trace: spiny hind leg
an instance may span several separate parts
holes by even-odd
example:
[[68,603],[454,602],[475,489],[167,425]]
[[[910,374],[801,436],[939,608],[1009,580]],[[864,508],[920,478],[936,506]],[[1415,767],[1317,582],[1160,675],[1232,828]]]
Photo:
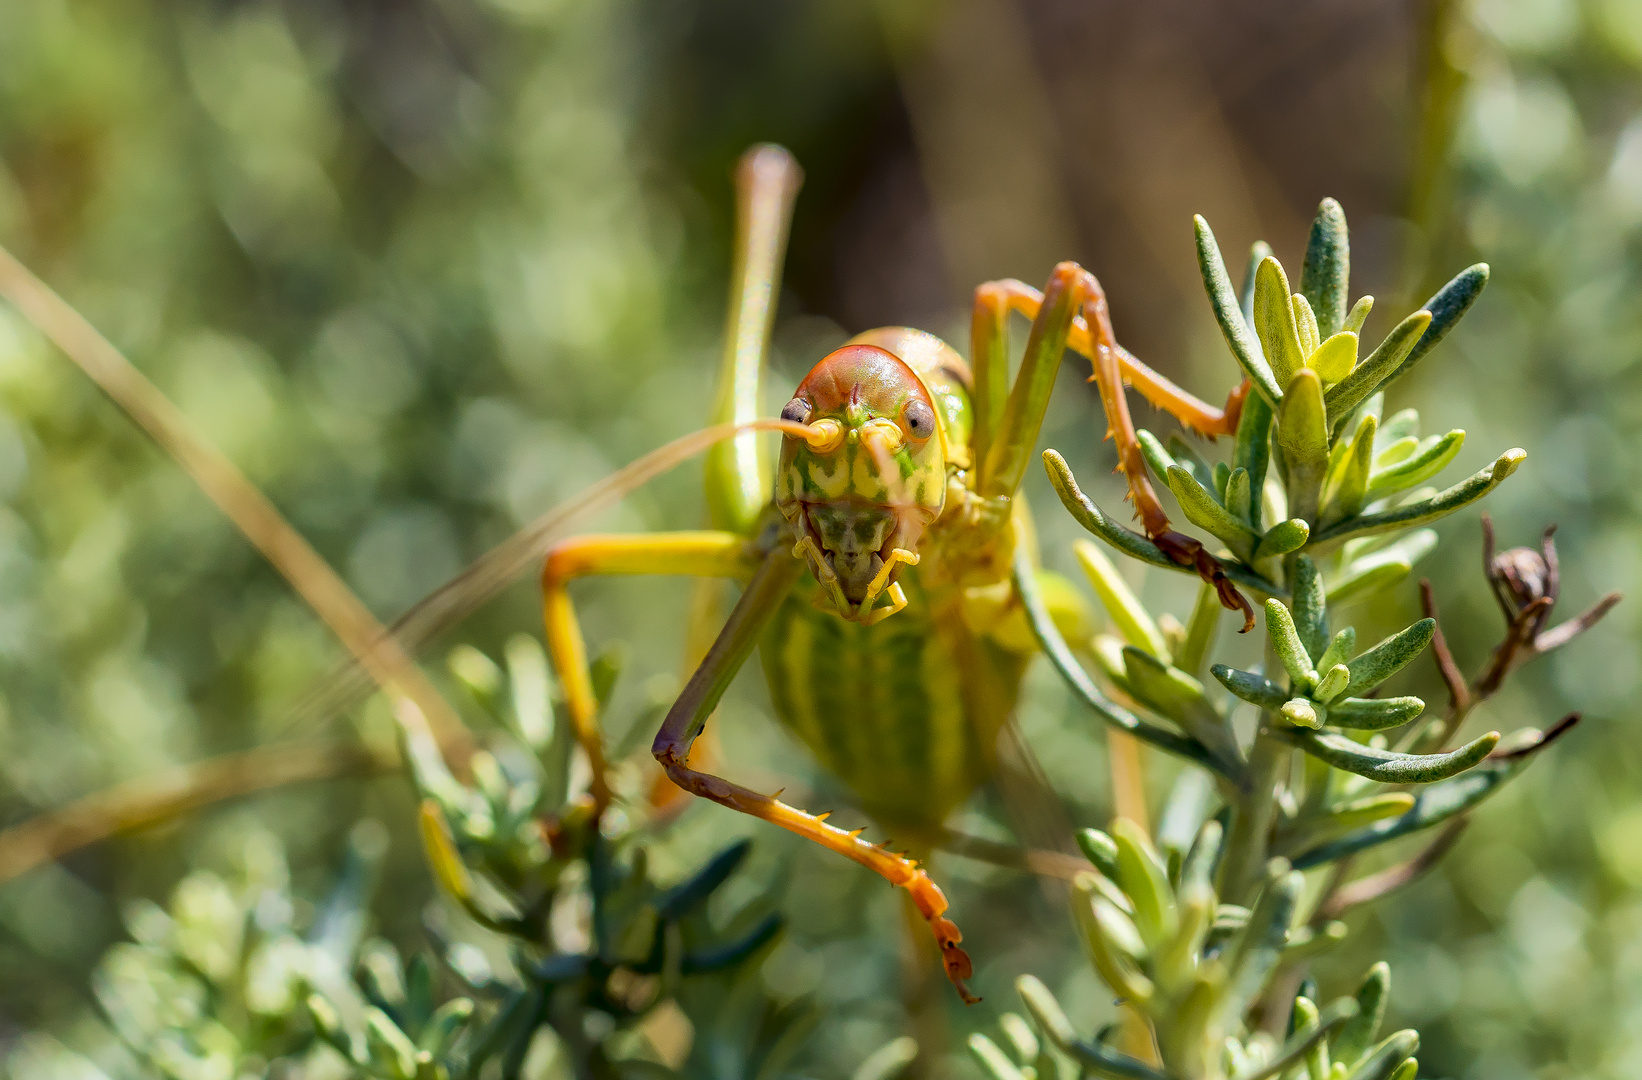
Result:
[[[1193,395],[1147,365],[1113,340],[1108,345],[1116,355],[1124,386],[1131,386],[1154,407],[1166,412],[1192,431],[1210,437],[1235,434],[1241,406],[1249,388],[1246,380],[1232,389],[1223,408],[1216,408]],[[980,286],[997,297],[994,303],[1032,319],[1036,317],[1045,294],[1018,280],[1004,279]],[[1083,310],[1074,317],[1066,346],[1087,359],[1094,360],[1098,330]],[[1104,301],[1104,293],[1092,274],[1073,263],[1062,263],[1056,269],[1076,267],[1080,276],[1085,274]]]
[[[1252,609],[1199,540],[1173,530],[1166,512],[1152,487],[1123,389],[1128,379],[1151,401],[1199,433],[1220,434],[1234,431],[1248,387],[1246,381],[1231,392],[1224,410],[1214,409],[1162,377],[1122,349],[1115,339],[1104,292],[1095,276],[1073,262],[1057,265],[1043,294],[1014,279],[988,283],[977,288],[972,328],[977,400],[977,443],[986,459],[980,480],[981,496],[1011,494],[1024,456],[1036,439],[1037,424],[1023,425],[1019,417],[1026,412],[1040,423],[1056,364],[1037,362],[1037,352],[1070,347],[1089,358],[1108,420],[1108,436],[1114,439],[1131,501],[1148,537],[1178,564],[1192,568],[1215,588],[1223,606],[1243,612],[1246,628],[1252,626]],[[998,400],[1007,382],[1007,316],[1013,310],[1034,319],[1021,372],[1005,404]]]
[[[1222,605],[1244,615],[1243,633],[1254,628],[1253,608],[1230,581],[1220,565],[1199,540],[1172,529],[1166,513],[1151,486],[1120,378],[1118,350],[1104,293],[1097,279],[1086,271],[1082,271],[1084,319],[1089,327],[1095,375],[1108,419],[1108,435],[1118,443],[1119,467],[1128,481],[1130,494],[1148,537],[1177,564],[1193,568],[1203,581],[1213,586]],[[1248,385],[1245,380],[1227,401],[1233,429]]]
[[682,575],[706,578],[746,576],[756,564],[746,538],[731,532],[699,531],[624,535],[588,535],[570,538],[556,545],[546,558],[542,580],[547,649],[564,691],[566,706],[576,738],[588,757],[592,772],[590,795],[595,813],[603,811],[611,796],[595,698],[585,645],[567,586],[576,578],[593,575]]
[[714,644],[667,715],[653,743],[652,751],[674,784],[698,796],[781,827],[855,861],[906,892],[930,928],[940,949],[946,974],[966,1002],[976,1001],[963,982],[972,974],[972,964],[959,944],[962,936],[955,924],[944,915],[949,902],[917,862],[863,840],[857,831],[846,831],[826,823],[826,815],[810,814],[725,779],[689,766],[688,755],[724,692],[756,644],[770,620],[802,573],[803,564],[782,549],[768,555],[748,584]]
[[[1112,330],[1104,292],[1095,276],[1074,262],[1057,264],[1043,293],[1015,280],[992,281],[977,288],[972,325],[972,348],[976,384],[977,416],[976,443],[983,465],[979,486],[982,497],[1012,495],[1033,448],[1062,350],[1069,347],[1091,360],[1108,420],[1108,436],[1114,439],[1133,504],[1149,538],[1170,532],[1167,515],[1153,490],[1123,390],[1125,379],[1133,375],[1152,400],[1194,430],[1211,434],[1234,429],[1241,395],[1234,391],[1227,411],[1214,409],[1147,368],[1118,345]],[[1007,397],[1007,319],[1012,310],[1034,320],[1021,369]]]

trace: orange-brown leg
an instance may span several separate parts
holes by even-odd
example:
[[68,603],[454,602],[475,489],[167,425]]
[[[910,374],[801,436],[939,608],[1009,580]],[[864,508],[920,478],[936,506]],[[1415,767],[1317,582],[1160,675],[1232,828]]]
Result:
[[[1155,407],[1169,413],[1190,430],[1209,437],[1235,434],[1242,401],[1248,391],[1246,380],[1229,393],[1225,407],[1218,409],[1191,394],[1148,366],[1113,340],[1108,346],[1115,354],[1124,385],[1131,386]],[[996,296],[1009,309],[1030,319],[1036,317],[1044,294],[1019,280],[1006,279],[984,284],[980,288]],[[1095,361],[1099,335],[1086,311],[1075,316],[1066,346],[1089,360]],[[1091,273],[1083,271],[1104,303],[1104,293]]]
[[[1041,421],[1041,396],[1045,401],[1055,365],[1045,358],[1066,346],[1090,358],[1108,421],[1107,436],[1114,439],[1131,501],[1147,536],[1179,565],[1190,567],[1215,587],[1223,606],[1243,613],[1246,630],[1253,625],[1252,607],[1228,579],[1217,561],[1196,539],[1173,530],[1149,478],[1123,387],[1130,381],[1152,402],[1200,433],[1211,435],[1234,433],[1248,386],[1246,381],[1232,390],[1224,410],[1214,409],[1148,368],[1116,342],[1103,289],[1092,273],[1068,261],[1056,267],[1043,294],[1014,279],[987,283],[977,288],[973,325],[979,431],[991,440],[981,481],[983,495],[1009,494],[1037,428],[1028,433],[1018,414],[1029,411]],[[1020,376],[1005,408],[996,405],[1001,366],[1005,360],[1007,312],[1016,311],[1034,320]]]
[[669,712],[653,744],[653,753],[676,785],[696,795],[779,826],[857,862],[908,893],[939,944],[946,973],[966,1002],[978,1001],[963,983],[972,973],[971,961],[960,947],[961,934],[955,924],[943,915],[949,905],[944,895],[918,863],[860,838],[859,831],[846,831],[825,823],[826,815],[810,814],[717,776],[691,768],[687,762],[690,749],[731,681],[751,652],[766,624],[802,574],[803,565],[784,549],[769,554],[757,570],[710,650]]

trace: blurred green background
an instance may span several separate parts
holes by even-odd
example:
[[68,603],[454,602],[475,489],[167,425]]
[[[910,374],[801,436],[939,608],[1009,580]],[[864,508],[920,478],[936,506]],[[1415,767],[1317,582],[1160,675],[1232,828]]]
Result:
[[[726,292],[733,160],[752,141],[783,142],[806,166],[777,327],[770,411],[826,349],[876,324],[919,324],[965,346],[968,290],[988,277],[1041,282],[1056,260],[1075,257],[1102,277],[1125,345],[1205,398],[1219,400],[1232,378],[1191,254],[1190,214],[1204,212],[1229,252],[1264,237],[1294,266],[1316,201],[1339,197],[1353,225],[1354,290],[1380,297],[1373,335],[1467,262],[1490,261],[1494,281],[1468,320],[1391,407],[1420,406],[1429,428],[1470,431],[1455,477],[1520,444],[1529,462],[1488,504],[1508,546],[1557,522],[1568,610],[1642,582],[1642,364],[1642,5],[1633,0],[1399,0],[1126,4],[1108,0],[609,0],[283,0],[5,0],[0,3],[0,240],[78,306],[258,482],[386,621],[511,531],[605,472],[705,421]],[[10,309],[0,313],[0,823],[13,824],[114,783],[293,735],[290,708],[341,656],[330,636],[185,476]],[[1634,600],[1574,647],[1527,670],[1474,723],[1503,730],[1584,709],[1588,722],[1478,816],[1442,870],[1355,920],[1352,942],[1318,969],[1338,993],[1382,954],[1394,969],[1393,1020],[1422,1029],[1421,1075],[1482,1079],[1642,1076],[1642,798],[1632,711],[1642,680]],[[107,1041],[86,984],[130,897],[163,899],[191,866],[219,866],[252,827],[284,840],[298,894],[314,897],[334,875],[355,822],[373,816],[392,836],[377,929],[412,950],[432,887],[421,865],[408,784],[394,776],[331,781],[249,798],[88,849],[0,886],[0,1052],[48,1037],[94,1054]],[[714,807],[694,806],[665,845],[681,868],[734,834],[756,839],[751,874],[781,895],[793,927],[761,973],[778,1000],[813,994],[826,1012],[796,1071],[841,1078],[902,1027],[898,898],[865,871]],[[1090,1030],[1113,1010],[1077,954],[1058,890],[950,856],[938,863],[977,960],[982,1007],[951,1010],[952,1041],[993,1021],[1021,971],[1042,975]],[[588,640],[627,649],[617,728],[676,683],[687,591],[681,581],[579,586]],[[1021,724],[1078,826],[1111,814],[1102,734],[1035,668]],[[719,715],[730,774],[843,808],[843,796],[771,722],[761,680],[749,673]],[[1460,514],[1426,564],[1462,666],[1480,666],[1499,627],[1480,569],[1477,515]],[[1068,362],[1044,434],[1087,477],[1111,461],[1097,399]],[[703,517],[696,463],[644,488],[597,528],[692,527]],[[496,655],[510,634],[539,631],[536,598],[525,580],[429,649],[430,668],[459,640]],[[1034,477],[1047,562],[1066,568],[1073,526]],[[965,831],[1007,838],[1003,798],[985,793],[959,816]],[[393,741],[385,716],[369,708],[327,723],[382,746]],[[1190,583],[1135,575],[1149,601],[1185,616]],[[1397,610],[1359,613],[1363,629],[1403,624],[1418,606],[1410,583]],[[1154,799],[1166,792],[1171,767],[1154,759]],[[1434,672],[1420,670],[1416,692],[1439,698]]]

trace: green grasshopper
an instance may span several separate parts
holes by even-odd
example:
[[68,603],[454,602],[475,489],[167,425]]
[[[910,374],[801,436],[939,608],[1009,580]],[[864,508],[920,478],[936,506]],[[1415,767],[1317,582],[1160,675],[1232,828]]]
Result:
[[[904,889],[935,935],[947,974],[967,1002],[971,965],[943,894],[917,862],[780,801],[694,767],[689,754],[721,697],[757,645],[778,719],[854,794],[871,817],[923,851],[933,846],[947,816],[995,771],[995,740],[1014,710],[1027,663],[1037,648],[1015,585],[1019,559],[1033,560],[1031,524],[1016,496],[1038,436],[1060,361],[1067,347],[1090,358],[1132,500],[1148,537],[1178,563],[1198,571],[1252,625],[1250,607],[1198,541],[1173,531],[1149,481],[1122,387],[1128,382],[1199,434],[1232,434],[1247,384],[1217,410],[1169,383],[1116,344],[1101,285],[1076,263],[1061,263],[1041,293],[1017,281],[986,282],[975,292],[971,367],[949,345],[923,331],[898,326],[864,332],[818,361],[780,415],[799,429],[785,433],[772,487],[751,434],[713,448],[705,471],[711,530],[575,537],[553,547],[542,573],[547,641],[575,730],[593,765],[590,807],[596,816],[611,798],[587,657],[567,588],[578,577],[599,574],[654,574],[736,579],[741,596],[663,723],[651,749],[670,779],[686,791],[781,826],[854,860]],[[788,220],[799,183],[799,169],[785,149],[766,145],[747,152],[738,169],[738,257],[715,422],[747,422],[756,417]],[[1008,319],[1016,311],[1033,321],[1014,386],[1008,382]],[[1049,615],[1069,625],[1081,614],[1063,599]]]

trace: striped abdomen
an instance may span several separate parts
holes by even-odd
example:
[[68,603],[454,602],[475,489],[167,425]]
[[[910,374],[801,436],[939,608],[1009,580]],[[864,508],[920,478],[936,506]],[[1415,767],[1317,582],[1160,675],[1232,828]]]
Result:
[[870,627],[846,621],[809,603],[814,581],[807,577],[792,592],[762,638],[760,651],[772,700],[780,721],[810,749],[820,763],[855,791],[862,809],[903,836],[908,829],[929,834],[993,772],[997,732],[1014,707],[1025,660],[971,635],[949,599],[950,589],[927,594],[914,570],[902,577],[910,603],[900,614]]

